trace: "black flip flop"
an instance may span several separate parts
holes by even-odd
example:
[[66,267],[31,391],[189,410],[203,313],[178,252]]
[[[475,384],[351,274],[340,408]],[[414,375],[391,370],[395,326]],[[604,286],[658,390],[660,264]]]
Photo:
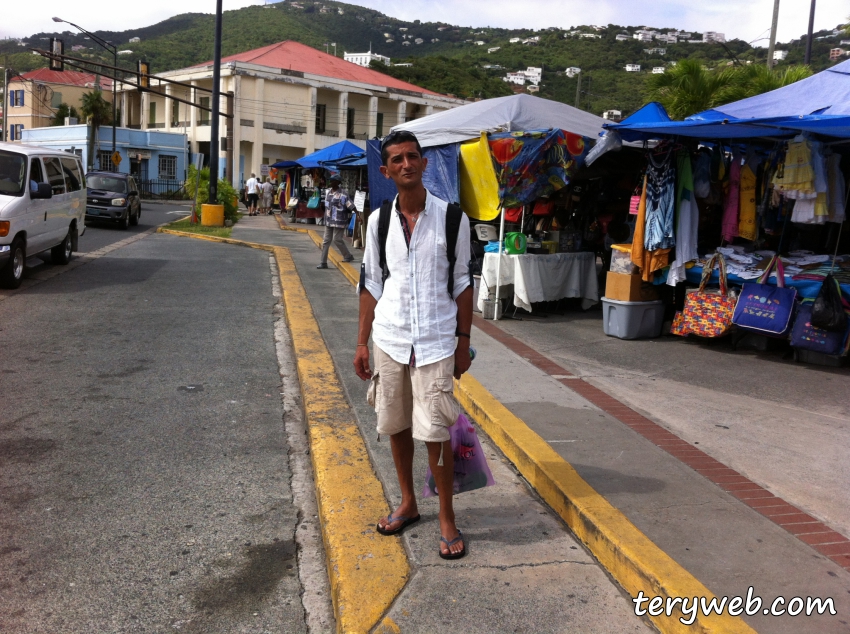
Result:
[[[454,560],[462,558],[467,555],[466,545],[464,540],[464,546],[462,550],[457,553],[443,553],[442,549],[439,550],[439,555],[442,559],[449,560]],[[445,543],[448,549],[449,548],[456,543],[464,539],[461,531],[459,529],[458,533],[459,533],[458,537],[450,541],[441,536],[441,542]]]
[[387,536],[391,536],[399,534],[407,527],[419,521],[421,517],[420,515],[410,518],[404,516],[394,517],[390,514],[387,518],[387,525],[393,524],[394,522],[401,521],[403,523],[397,528],[390,531],[378,524],[376,526],[377,531],[382,535]]

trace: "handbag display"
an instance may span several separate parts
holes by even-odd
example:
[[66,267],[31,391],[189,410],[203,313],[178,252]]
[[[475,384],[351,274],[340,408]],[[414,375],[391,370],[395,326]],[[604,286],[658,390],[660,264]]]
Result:
[[317,188],[307,203],[307,209],[316,209],[319,207],[321,200],[321,194],[319,189]]
[[[715,253],[703,269],[701,282],[698,290],[686,294],[683,311],[677,312],[673,322],[671,333],[682,336],[693,335],[709,338],[716,338],[728,334],[732,325],[732,318],[735,308],[736,300],[728,294],[728,286],[725,260],[721,254]],[[706,291],[705,287],[716,262],[719,266],[720,292]]]
[[[745,283],[737,302],[732,321],[737,326],[743,330],[772,337],[785,338],[789,335],[796,306],[797,291],[793,288],[785,288],[784,269],[780,257],[774,256],[762,276],[754,283]],[[767,285],[770,274],[775,266],[777,273],[777,286]]]
[[548,216],[552,215],[554,208],[554,201],[543,199],[539,199],[534,205],[532,214],[535,216]]
[[812,307],[811,323],[821,329],[841,333],[847,330],[847,319],[842,300],[840,285],[830,273],[826,277]]
[[829,355],[842,355],[847,332],[836,332],[823,329],[813,325],[812,312],[814,307],[810,304],[804,303],[798,307],[797,314],[791,332],[791,346],[798,349],[802,349]]
[[526,251],[527,243],[527,239],[525,235],[519,232],[510,232],[505,235],[504,243],[506,252],[509,254],[524,254]]
[[508,222],[516,223],[520,222],[522,215],[523,208],[521,207],[506,208],[504,211],[505,217],[505,221]]

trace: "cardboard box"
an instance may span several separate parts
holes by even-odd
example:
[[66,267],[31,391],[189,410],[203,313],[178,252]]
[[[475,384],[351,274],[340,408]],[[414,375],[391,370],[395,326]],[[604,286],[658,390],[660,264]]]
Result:
[[609,272],[607,274],[605,297],[618,301],[637,302],[653,301],[658,299],[658,293],[656,288],[651,284],[642,281],[640,274],[628,274]]

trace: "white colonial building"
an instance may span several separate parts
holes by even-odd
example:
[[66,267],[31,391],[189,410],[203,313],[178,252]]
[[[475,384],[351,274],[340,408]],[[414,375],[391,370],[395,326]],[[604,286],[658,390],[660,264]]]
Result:
[[345,60],[363,67],[369,68],[371,61],[377,61],[389,66],[391,62],[391,58],[370,51],[366,53],[352,53],[344,52],[344,58]]

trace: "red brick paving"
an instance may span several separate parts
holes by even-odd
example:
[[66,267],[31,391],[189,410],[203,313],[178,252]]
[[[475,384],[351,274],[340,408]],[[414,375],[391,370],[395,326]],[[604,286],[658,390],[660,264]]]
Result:
[[715,484],[839,565],[850,571],[850,541],[844,536],[730,468],[595,386],[588,383],[509,334],[493,323],[474,315],[473,324],[548,375],[571,377],[558,379],[561,383],[685,464],[689,466]]

